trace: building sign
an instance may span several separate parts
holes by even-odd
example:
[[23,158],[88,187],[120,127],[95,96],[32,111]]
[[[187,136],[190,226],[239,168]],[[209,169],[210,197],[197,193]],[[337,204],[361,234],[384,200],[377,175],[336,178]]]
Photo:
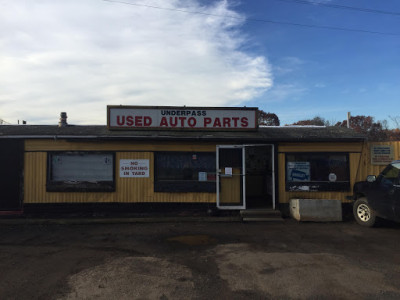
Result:
[[376,165],[385,165],[389,163],[394,160],[394,151],[393,146],[389,145],[371,145],[371,164]]
[[310,162],[288,162],[287,165],[287,180],[293,182],[306,181],[310,181]]
[[202,182],[207,181],[207,172],[198,172],[198,180]]
[[135,178],[140,177],[149,177],[149,160],[147,159],[120,159],[120,167],[119,165],[120,173],[120,177],[131,177]]
[[257,108],[213,108],[191,107],[155,107],[133,106],[107,106],[107,116],[109,129],[182,129],[205,130],[253,130],[257,129]]
[[336,182],[337,180],[337,175],[334,173],[330,173],[328,176],[329,181],[332,182]]

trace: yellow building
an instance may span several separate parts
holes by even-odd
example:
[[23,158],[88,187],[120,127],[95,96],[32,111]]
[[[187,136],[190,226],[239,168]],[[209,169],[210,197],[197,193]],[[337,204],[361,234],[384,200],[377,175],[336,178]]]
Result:
[[50,206],[73,207],[112,205],[135,211],[139,204],[143,207],[168,206],[179,208],[189,204],[222,210],[243,210],[265,208],[287,212],[290,198],[317,199],[335,199],[345,203],[351,203],[353,183],[366,176],[359,171],[364,169],[366,148],[364,138],[350,129],[337,127],[257,127],[257,109],[253,108],[147,107],[109,107],[108,108],[108,126],[80,126],[68,125],[65,118],[57,125],[0,125],[1,166],[1,187],[2,193],[0,207],[2,211],[40,210]]

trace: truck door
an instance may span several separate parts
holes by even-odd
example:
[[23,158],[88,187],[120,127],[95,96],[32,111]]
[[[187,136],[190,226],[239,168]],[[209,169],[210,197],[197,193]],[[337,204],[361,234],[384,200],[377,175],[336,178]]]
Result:
[[378,177],[376,181],[368,196],[368,200],[372,207],[380,214],[384,217],[391,219],[395,219],[395,215],[397,208],[399,196],[399,179],[400,163],[392,163],[387,166]]
[[393,193],[392,197],[394,212],[395,215],[394,218],[396,221],[400,221],[400,163],[392,163],[393,167],[397,169],[398,177],[397,175],[397,180],[395,180],[393,187]]

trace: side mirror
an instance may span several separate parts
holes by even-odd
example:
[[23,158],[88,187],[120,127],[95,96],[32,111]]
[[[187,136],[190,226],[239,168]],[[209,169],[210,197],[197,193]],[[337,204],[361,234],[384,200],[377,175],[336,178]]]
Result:
[[376,176],[374,175],[368,175],[366,179],[366,181],[372,183],[370,182],[375,182],[376,180]]

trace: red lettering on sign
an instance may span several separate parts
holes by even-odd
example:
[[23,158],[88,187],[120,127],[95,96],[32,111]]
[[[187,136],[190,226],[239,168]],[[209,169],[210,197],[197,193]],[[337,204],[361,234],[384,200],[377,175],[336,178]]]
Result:
[[234,123],[233,126],[234,128],[238,127],[238,123],[239,117],[233,117],[232,119]]
[[170,124],[169,125],[173,127],[176,127],[178,124],[178,119],[175,117],[170,117],[169,120],[170,120]]
[[140,127],[147,126],[147,127],[151,126],[152,122],[152,121],[151,117],[147,116],[143,117],[144,116],[134,116],[131,115],[127,116],[117,116],[116,119],[117,125],[120,126]]
[[221,122],[219,118],[215,118],[214,122],[213,127],[221,127]]
[[141,116],[135,116],[135,126],[140,127],[144,126],[143,125],[143,117]]
[[211,118],[207,117],[205,117],[204,120],[204,127],[207,127],[207,125],[211,124],[212,120]]
[[152,122],[152,121],[151,117],[147,116],[145,116],[144,119],[144,126],[151,126]]
[[131,116],[127,116],[126,119],[126,125],[128,126],[132,126],[134,124],[133,119],[133,117]]
[[[173,128],[194,128],[199,125],[205,128],[248,128],[250,121],[248,117],[203,117],[203,122],[190,115],[187,111],[183,111],[179,116],[165,116],[161,118],[160,123],[158,127]],[[153,125],[153,121],[151,116],[136,115],[116,115],[116,125],[123,127],[146,127],[157,126],[157,124]],[[202,125],[196,123],[199,121],[202,122]]]
[[117,116],[117,123],[119,126],[123,126],[125,123],[125,117],[123,116]]
[[179,119],[181,122],[180,127],[184,127],[185,125],[185,123],[184,123],[186,119],[186,117],[179,117]]
[[229,118],[223,118],[223,127],[227,127],[230,128],[231,126],[231,119]]
[[191,127],[197,126],[196,125],[197,122],[195,118],[191,117],[188,119],[188,125]]
[[165,126],[169,127],[168,126],[168,123],[166,117],[162,117],[160,124],[160,127]]

